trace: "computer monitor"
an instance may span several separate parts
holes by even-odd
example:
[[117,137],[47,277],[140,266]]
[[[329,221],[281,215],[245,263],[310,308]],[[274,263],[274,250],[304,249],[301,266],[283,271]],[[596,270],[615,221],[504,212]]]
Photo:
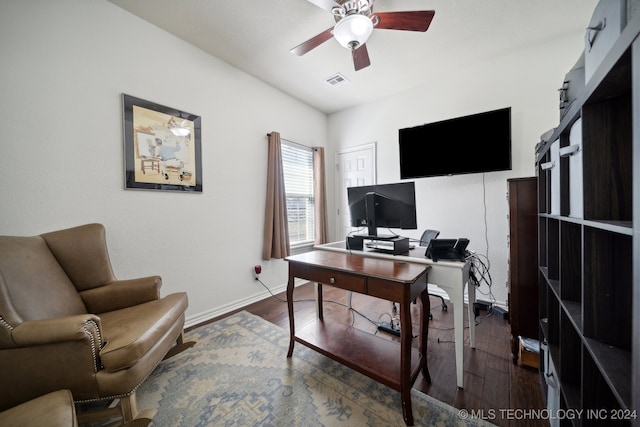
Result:
[[415,193],[415,182],[403,182],[399,183],[352,187],[347,188],[350,217],[350,225],[354,227],[367,227],[369,236],[378,238],[377,228],[417,229]]

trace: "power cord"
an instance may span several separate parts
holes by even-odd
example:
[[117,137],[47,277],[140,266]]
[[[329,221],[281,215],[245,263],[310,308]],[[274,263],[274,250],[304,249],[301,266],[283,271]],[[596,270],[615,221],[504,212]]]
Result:
[[[397,308],[395,304],[392,305],[393,314],[389,313],[384,313],[379,316],[377,322],[371,319],[351,306],[335,300],[324,300],[322,301],[342,306],[348,309],[366,320],[376,327],[376,332],[373,334],[377,334],[378,330],[385,330],[384,326],[391,330],[386,331],[399,337],[400,331],[400,322],[397,316]],[[283,303],[287,303],[287,300],[281,298],[274,294],[268,286],[261,281],[259,277],[255,277],[255,280],[259,282],[269,293],[271,297]],[[440,338],[434,339],[429,336],[429,340],[435,342],[440,343],[455,342],[452,340],[441,340]],[[454,330],[454,327],[446,328],[436,328],[430,327],[431,330],[448,331]],[[293,302],[316,302],[316,299],[299,299],[297,300],[293,300]],[[389,318],[389,322],[382,322],[381,319],[387,315]],[[437,307],[431,307],[430,312],[431,312]],[[355,317],[352,321],[352,326],[354,325]],[[479,323],[476,317],[476,327]],[[417,338],[417,335],[412,335],[412,338]],[[468,325],[463,328],[468,329]],[[383,328],[379,328],[382,324]]]
[[489,245],[488,233],[487,218],[487,213],[486,194],[485,173],[483,173],[482,176],[483,198],[483,205],[484,209],[483,211],[483,215],[485,230],[485,235],[486,253],[487,265],[488,267]]
[[[347,308],[359,315],[368,321],[376,327],[378,323],[372,320],[362,313],[350,306],[341,302],[333,300],[329,300],[323,299],[323,302],[333,303]],[[272,297],[281,302],[285,303],[289,302],[285,299],[283,299],[275,295],[268,286],[261,281],[259,277],[254,278],[267,290]],[[316,302],[316,299],[301,299],[295,300],[294,298],[293,302]],[[352,319],[352,326],[354,322]]]
[[[476,292],[489,298],[492,305],[497,301],[492,292],[492,279],[489,270],[489,260],[485,255],[474,253],[472,253],[469,258],[471,260],[469,281],[476,287]],[[482,292],[481,287],[484,283],[489,288],[488,292]]]

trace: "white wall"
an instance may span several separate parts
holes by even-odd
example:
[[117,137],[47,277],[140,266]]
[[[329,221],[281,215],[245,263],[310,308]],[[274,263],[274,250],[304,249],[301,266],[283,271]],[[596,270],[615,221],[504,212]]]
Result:
[[[481,287],[479,298],[487,300],[494,298],[500,305],[505,305],[507,299],[508,219],[508,207],[506,199],[506,178],[534,176],[534,147],[542,133],[558,124],[558,89],[561,85],[565,74],[575,63],[583,47],[583,28],[568,29],[565,36],[544,41],[534,46],[518,46],[498,52],[493,56],[465,64],[463,59],[445,66],[445,72],[410,91],[376,102],[331,115],[329,119],[329,138],[328,159],[332,159],[336,152],[345,148],[375,142],[377,147],[377,183],[400,182],[398,143],[398,129],[505,107],[512,107],[512,171],[416,179],[418,230],[401,232],[406,236],[419,238],[423,229],[439,229],[443,238],[466,237],[470,239],[470,249],[489,257],[493,298],[488,295],[490,290],[486,285]],[[428,157],[428,146],[425,146],[425,161],[438,161]],[[335,231],[335,217],[332,216],[332,226]],[[335,206],[331,206],[330,212],[335,212]],[[489,156],[492,148],[486,147]]]
[[[325,146],[328,117],[103,0],[31,0],[27,1],[3,1],[0,5],[0,124],[1,163],[0,172],[0,235],[32,235],[91,222],[100,222],[106,225],[109,249],[116,276],[123,279],[156,274],[163,276],[163,294],[186,290],[189,295],[188,323],[225,312],[267,293],[252,276],[252,266],[260,262],[264,267],[263,281],[272,286],[282,286],[286,281],[286,262],[261,260],[267,149],[266,133],[277,129],[285,138],[312,146]],[[203,194],[124,190],[121,94],[124,93],[202,116]]]
[[[107,238],[115,273],[121,279],[160,273],[164,280],[163,293],[187,290],[190,300],[188,322],[195,323],[267,295],[251,274],[253,264],[263,264],[263,282],[278,288],[286,283],[286,264],[282,261],[261,261],[266,165],[266,133],[275,129],[288,139],[309,145],[327,146],[328,171],[337,150],[376,141],[378,149],[378,183],[399,181],[397,129],[511,105],[513,118],[513,171],[417,180],[419,227],[441,229],[443,237],[469,237],[472,249],[486,254],[484,208],[495,299],[506,301],[507,243],[506,178],[533,175],[534,147],[541,133],[558,124],[557,89],[582,47],[582,29],[568,29],[566,35],[535,46],[520,46],[497,52],[491,57],[440,65],[444,70],[439,76],[405,93],[328,117],[103,0],[18,0],[0,2],[0,124],[0,161],[0,234],[31,235],[90,222],[102,222],[107,228]],[[124,190],[121,109],[121,92],[202,116],[203,194],[187,194]],[[329,212],[334,212],[333,197],[329,195]],[[328,189],[334,188],[333,175],[330,171]],[[334,217],[329,224],[335,235]]]

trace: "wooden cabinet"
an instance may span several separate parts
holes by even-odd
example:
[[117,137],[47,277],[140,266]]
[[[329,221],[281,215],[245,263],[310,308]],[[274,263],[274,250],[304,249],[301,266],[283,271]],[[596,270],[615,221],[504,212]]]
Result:
[[539,334],[538,323],[538,287],[537,208],[537,177],[507,179],[508,191],[509,219],[509,291],[508,295],[509,315],[511,330],[511,347],[514,363],[518,362],[519,336],[537,339]]
[[[556,372],[544,372],[545,363],[541,363],[541,379],[546,380],[552,375],[559,391],[559,409],[584,410],[583,417],[574,420],[560,419],[560,425],[640,425],[640,314],[640,38],[640,14],[636,13],[628,22],[573,104],[568,109],[553,134],[537,155],[539,254],[539,298],[540,338],[544,345],[543,359],[548,356]],[[560,157],[552,160],[550,147],[558,143]],[[559,200],[559,212],[552,211],[552,200]],[[580,153],[581,162],[571,161],[571,155]],[[571,133],[581,135],[580,141],[572,141]],[[602,414],[608,416],[606,421],[595,417]],[[612,414],[622,416],[619,420],[612,420]]]

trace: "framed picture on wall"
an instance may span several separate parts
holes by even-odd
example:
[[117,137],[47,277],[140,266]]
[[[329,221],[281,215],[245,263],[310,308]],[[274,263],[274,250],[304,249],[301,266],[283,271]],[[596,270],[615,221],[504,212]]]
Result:
[[125,188],[169,191],[202,192],[201,139],[201,117],[122,93],[123,113],[125,172]]

